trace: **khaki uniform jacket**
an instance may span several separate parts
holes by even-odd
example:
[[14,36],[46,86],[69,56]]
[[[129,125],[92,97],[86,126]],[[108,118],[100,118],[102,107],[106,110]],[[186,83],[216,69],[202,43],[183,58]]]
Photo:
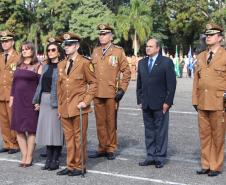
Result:
[[13,79],[13,75],[15,70],[16,70],[17,63],[19,60],[19,56],[16,51],[13,51],[11,55],[9,55],[9,57],[7,61],[7,63],[5,66],[5,58],[3,53],[0,54],[0,101],[9,101]]
[[62,61],[58,65],[58,81],[57,85],[58,103],[58,110],[62,117],[64,118],[73,117],[79,115],[79,110],[76,106],[82,101],[86,103],[87,107],[83,109],[83,113],[86,113],[91,112],[90,104],[93,98],[96,91],[96,80],[94,72],[92,68],[91,62],[87,59],[80,55],[78,55],[75,60],[74,64],[68,76],[65,71],[67,60]]
[[[114,98],[117,90],[118,88],[122,88],[125,92],[127,88],[131,78],[131,74],[129,64],[125,55],[124,50],[120,47],[116,46],[112,44],[103,57],[102,48],[100,47],[95,48],[92,55],[92,63],[94,64],[95,72],[97,80],[97,91],[95,97],[104,98]],[[118,84],[116,83],[120,80],[120,83]],[[120,78],[122,73],[122,78],[120,79]]]
[[197,56],[197,66],[195,72],[193,85],[192,102],[193,105],[198,105],[199,110],[211,110],[215,111],[219,110],[223,110],[223,96],[224,92],[226,89],[226,50],[222,47],[218,49],[213,58],[208,66],[206,62],[208,57],[208,53],[209,52],[205,51],[201,53]]

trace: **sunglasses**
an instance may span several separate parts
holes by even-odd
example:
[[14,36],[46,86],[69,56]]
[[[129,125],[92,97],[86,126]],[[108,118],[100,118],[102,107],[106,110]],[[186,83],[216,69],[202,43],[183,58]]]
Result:
[[50,52],[56,52],[57,51],[56,48],[52,48],[54,49],[47,49],[47,53],[48,52],[52,51]]

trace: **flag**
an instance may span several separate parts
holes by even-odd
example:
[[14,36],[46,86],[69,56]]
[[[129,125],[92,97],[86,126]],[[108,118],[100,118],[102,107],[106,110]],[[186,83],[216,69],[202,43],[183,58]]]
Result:
[[162,56],[166,56],[165,50],[163,45],[162,47]]
[[191,45],[188,53],[188,58],[189,62],[188,66],[189,64],[189,68],[192,72],[193,68],[193,59],[192,54]]
[[178,77],[182,76],[180,74],[180,66],[179,62],[178,49],[176,44],[176,48],[175,59],[175,72],[177,77]]

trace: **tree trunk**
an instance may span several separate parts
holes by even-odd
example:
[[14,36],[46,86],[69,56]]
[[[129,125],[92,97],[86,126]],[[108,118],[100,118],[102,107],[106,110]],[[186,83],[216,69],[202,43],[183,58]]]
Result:
[[137,32],[135,30],[134,39],[133,43],[134,42],[133,44],[134,50],[134,56],[137,56],[138,50],[137,36]]
[[36,54],[38,54],[38,44],[37,31],[35,31],[34,45],[35,45],[36,50]]

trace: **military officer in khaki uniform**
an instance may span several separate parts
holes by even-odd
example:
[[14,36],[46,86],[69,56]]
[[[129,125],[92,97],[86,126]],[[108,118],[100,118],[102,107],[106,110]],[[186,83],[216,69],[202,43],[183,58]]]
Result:
[[113,36],[112,33],[113,29],[110,25],[102,24],[98,26],[99,34],[99,38],[100,46],[94,49],[92,56],[92,63],[94,64],[95,72],[97,79],[97,91],[95,95],[94,103],[96,120],[97,134],[99,142],[98,150],[94,152],[89,154],[89,158],[94,158],[106,156],[109,161],[115,159],[115,153],[117,149],[117,135],[116,130],[117,128],[116,123],[117,105],[123,96],[128,86],[131,76],[129,65],[123,49],[113,44],[112,41]]
[[11,109],[9,106],[9,100],[13,78],[13,74],[16,69],[16,66],[19,59],[19,56],[13,47],[14,45],[14,34],[7,30],[5,31],[0,32],[0,39],[1,45],[3,49],[3,53],[0,53],[0,107],[0,120],[1,132],[3,140],[3,148],[0,149],[0,153],[5,152],[9,152],[7,153],[12,154],[18,152],[19,150],[18,144],[16,139],[16,135],[15,131],[11,131],[10,127],[11,117]]
[[225,129],[224,118],[223,95],[226,88],[226,53],[225,49],[221,47],[222,36],[223,28],[213,23],[206,24],[205,36],[206,34],[206,42],[208,49],[204,51],[197,56],[197,65],[195,73],[193,85],[192,102],[198,113],[199,133],[200,137],[201,157],[201,165],[202,169],[196,172],[198,174],[208,174],[208,176],[216,176],[220,174],[222,170],[224,159],[224,145]]
[[63,61],[58,64],[58,84],[57,88],[58,92],[58,104],[59,114],[61,118],[61,121],[65,136],[67,151],[67,168],[57,173],[59,175],[65,175],[74,176],[82,174],[82,170],[86,173],[85,166],[83,170],[82,168],[81,156],[80,133],[80,108],[84,109],[82,117],[83,121],[83,156],[87,155],[86,154],[86,145],[87,139],[86,135],[88,123],[88,113],[91,112],[90,104],[93,98],[96,91],[96,81],[93,64],[87,59],[82,56],[78,53],[80,37],[73,33],[66,33],[62,35],[64,42],[63,42],[66,55],[67,55],[67,59]]

